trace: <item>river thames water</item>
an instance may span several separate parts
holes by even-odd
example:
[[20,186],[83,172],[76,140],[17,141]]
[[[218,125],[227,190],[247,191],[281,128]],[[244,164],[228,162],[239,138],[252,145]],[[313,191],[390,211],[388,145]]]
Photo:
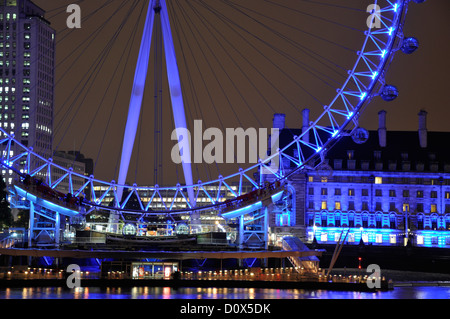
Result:
[[413,286],[411,287],[396,287],[392,291],[368,292],[357,292],[316,290],[290,289],[269,289],[247,288],[185,288],[155,287],[113,288],[103,288],[83,287],[72,289],[56,287],[4,288],[0,288],[0,299],[63,299],[67,300],[72,299],[76,299],[80,300],[87,299],[91,300],[94,299],[130,299],[134,300],[141,299],[243,299],[247,300],[274,299],[450,299],[450,286]]

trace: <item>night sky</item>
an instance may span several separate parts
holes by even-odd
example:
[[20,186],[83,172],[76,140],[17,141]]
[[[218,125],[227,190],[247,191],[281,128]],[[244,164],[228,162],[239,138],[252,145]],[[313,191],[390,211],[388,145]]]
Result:
[[[301,109],[310,107],[312,120],[321,110],[321,104],[327,104],[344,81],[345,70],[351,69],[363,40],[362,34],[368,14],[365,9],[372,1],[349,0],[341,1],[255,0],[238,1],[214,0],[169,0],[168,3],[183,88],[188,126],[196,119],[204,119],[204,130],[208,127],[271,127],[273,113],[285,113],[287,126],[294,129],[301,126]],[[147,7],[142,0],[105,0],[65,1],[33,0],[48,13],[46,17],[57,32],[54,140],[54,150],[76,149],[95,160],[95,177],[109,181],[118,175],[118,164],[135,66]],[[398,52],[386,76],[386,81],[399,87],[400,97],[393,102],[387,103],[376,97],[360,119],[360,125],[371,130],[377,128],[379,109],[387,110],[387,130],[417,130],[419,109],[428,111],[428,129],[434,131],[450,131],[449,118],[448,78],[450,43],[450,29],[448,25],[449,0],[430,0],[423,4],[411,3],[405,27],[405,35],[418,37],[421,48],[411,56]],[[152,50],[142,117],[128,182],[149,185],[153,183],[154,79],[153,65],[155,50]],[[164,180],[161,184],[183,183],[182,169],[171,164],[170,152],[174,144],[170,139],[173,123],[168,95],[167,80],[163,74]],[[238,165],[216,167],[215,164],[194,166],[194,180],[208,180],[237,170]],[[69,30],[65,23],[69,14],[64,11],[70,3],[79,3],[82,10],[82,28]]]

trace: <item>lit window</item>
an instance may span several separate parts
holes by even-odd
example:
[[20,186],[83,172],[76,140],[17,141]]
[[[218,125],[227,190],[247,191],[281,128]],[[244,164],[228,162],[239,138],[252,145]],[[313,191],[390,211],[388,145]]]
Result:
[[326,210],[327,208],[327,201],[322,201],[321,204],[321,208],[322,210]]
[[424,243],[424,236],[420,235],[418,235],[416,239],[417,240],[417,244],[419,245],[423,245]]
[[432,213],[436,213],[437,211],[437,205],[435,204],[431,204],[431,207],[430,212]]
[[375,177],[375,184],[382,184],[382,177]]
[[380,243],[378,244],[382,243],[382,234],[376,234],[376,238],[374,239],[376,239],[376,243]]
[[[396,244],[396,235],[391,235],[393,234],[389,235],[389,240],[390,244]],[[423,237],[421,236],[419,236],[416,238],[421,237],[422,237],[422,241],[423,241]]]
[[338,201],[336,201],[335,204],[335,210],[341,210],[341,203]]

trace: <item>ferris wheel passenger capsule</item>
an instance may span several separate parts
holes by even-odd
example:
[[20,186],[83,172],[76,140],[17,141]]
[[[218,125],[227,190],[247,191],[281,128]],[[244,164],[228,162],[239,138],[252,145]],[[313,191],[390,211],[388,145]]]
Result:
[[392,85],[387,85],[385,86],[384,86],[380,95],[383,100],[388,102],[391,101],[395,100],[398,97],[399,93],[398,88]]
[[409,37],[404,39],[401,47],[401,51],[406,54],[411,54],[415,52],[419,47],[419,42],[416,38],[412,37]]

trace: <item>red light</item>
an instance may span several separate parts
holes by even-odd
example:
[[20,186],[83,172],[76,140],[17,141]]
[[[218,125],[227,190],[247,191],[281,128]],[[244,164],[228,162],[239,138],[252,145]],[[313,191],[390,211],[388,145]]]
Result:
[[360,257],[357,259],[360,261],[363,259]]

